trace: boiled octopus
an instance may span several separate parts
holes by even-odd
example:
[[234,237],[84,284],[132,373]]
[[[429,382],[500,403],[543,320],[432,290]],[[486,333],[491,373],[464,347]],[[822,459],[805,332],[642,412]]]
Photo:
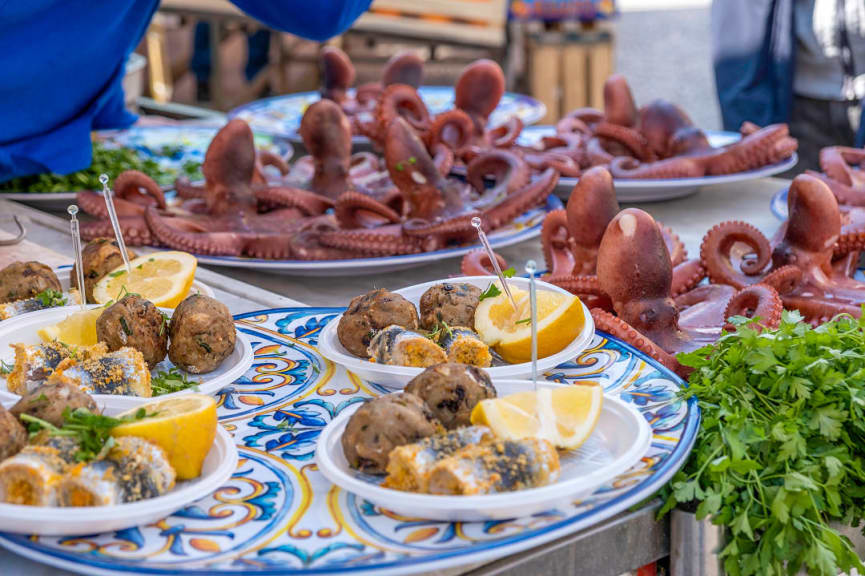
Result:
[[821,179],[828,186],[835,196],[839,204],[843,206],[865,206],[865,149],[840,146],[825,147],[820,151],[819,162],[822,172],[806,171],[806,173]]
[[780,294],[786,309],[797,310],[813,325],[822,323],[841,313],[847,313],[857,317],[861,315],[861,304],[865,302],[865,284],[850,277],[860,252],[865,244],[865,211],[857,209],[841,213],[836,199],[827,185],[815,176],[804,174],[793,179],[788,196],[789,218],[771,241],[747,223],[735,221],[721,223],[707,233],[701,247],[701,259],[712,282],[726,284],[739,288],[760,282],[775,287]]
[[366,83],[358,86],[352,94],[350,90],[354,83],[356,74],[354,66],[346,53],[340,49],[332,46],[326,46],[321,50],[319,59],[322,84],[320,91],[322,98],[333,101],[340,105],[349,120],[353,133],[360,134],[366,130],[362,126],[370,123],[382,94],[392,85],[402,85],[417,89],[422,82],[424,62],[416,53],[404,51],[394,54],[385,65],[379,82]]
[[690,352],[717,340],[731,315],[758,318],[761,326],[777,327],[783,309],[782,302],[775,288],[766,284],[756,284],[737,290],[731,286],[703,285],[674,298],[672,292],[673,270],[666,242],[658,225],[649,214],[637,209],[627,209],[618,213],[609,224],[601,242],[598,254],[597,273],[601,289],[610,297],[614,313],[600,308],[592,308],[591,314],[598,329],[632,345],[683,377],[687,377],[689,369],[678,362],[675,355],[681,352]]
[[604,111],[587,108],[577,109],[558,122],[555,136],[542,139],[537,148],[542,154],[556,154],[569,157],[582,169],[605,164],[616,179],[692,178],[728,174],[756,169],[788,159],[797,149],[797,141],[789,135],[787,125],[777,124],[762,128],[750,123],[742,124],[740,141],[721,147],[711,146],[705,133],[695,126],[686,113],[674,103],[659,99],[638,108],[625,78],[617,73],[604,82]]

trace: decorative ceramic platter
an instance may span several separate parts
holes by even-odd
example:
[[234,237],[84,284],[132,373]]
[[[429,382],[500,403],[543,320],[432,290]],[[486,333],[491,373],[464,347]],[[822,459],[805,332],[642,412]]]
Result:
[[[80,310],[78,305],[46,309],[21,315],[9,319],[0,324],[0,360],[7,366],[15,364],[15,352],[12,345],[21,343],[31,345],[36,345],[42,342],[37,331],[45,326],[58,323],[66,318],[71,314]],[[253,363],[253,352],[249,341],[239,329],[236,334],[235,346],[230,355],[213,371],[203,374],[188,374],[189,379],[200,383],[197,386],[162,396],[167,397],[197,392],[214,395],[225,386],[230,384],[245,373]],[[17,401],[20,397],[8,390],[6,376],[0,374],[0,401]],[[153,374],[170,370],[174,365],[167,357],[151,370]],[[109,395],[93,395],[103,400],[107,406],[114,406],[113,401],[120,397]],[[125,398],[144,403],[149,399],[127,396]],[[162,312],[170,317],[173,309],[159,308]],[[90,309],[99,305],[88,305]]]
[[[238,117],[247,121],[254,129],[273,133],[286,137],[295,142],[301,142],[298,132],[302,116],[308,107],[320,99],[320,92],[304,92],[273,97],[252,102],[236,108],[228,113],[229,117]],[[495,110],[490,117],[489,126],[496,126],[501,124],[513,116],[517,116],[527,125],[535,123],[546,115],[546,108],[544,104],[529,96],[505,92]],[[451,86],[421,86],[418,90],[430,113],[434,115],[453,108],[454,92]],[[352,139],[357,143],[367,143],[366,137],[356,136]]]
[[[416,254],[384,257],[313,261],[256,259],[241,257],[196,255],[199,264],[265,270],[272,272],[300,276],[332,276],[365,275],[410,268],[448,258],[458,258],[481,245],[475,244]],[[550,195],[545,206],[532,209],[505,226],[489,234],[489,239],[493,248],[501,248],[537,237],[540,233],[543,220],[547,212],[561,208],[563,204],[556,196]]]
[[773,215],[780,220],[783,221],[787,220],[788,216],[788,195],[789,189],[788,187],[784,187],[774,194],[770,202],[770,208]]
[[[367,358],[358,357],[346,350],[339,341],[337,329],[341,314],[325,327],[319,340],[319,350],[323,356],[363,379],[391,389],[403,389],[410,380],[422,372],[421,368],[406,366],[393,366],[372,362]],[[583,303],[583,313],[585,321],[582,329],[573,341],[561,351],[547,357],[539,359],[537,364],[539,372],[550,369],[579,355],[592,341],[594,334],[594,322],[587,308]],[[471,276],[438,280],[407,287],[393,291],[405,298],[417,308],[424,293],[433,286],[447,282],[472,284],[482,291],[497,279],[493,276]],[[485,369],[492,379],[530,379],[532,373],[531,362],[517,364],[506,364]],[[538,291],[545,290],[570,296],[571,294],[559,287],[539,280],[537,284]],[[526,278],[518,277],[511,280],[515,286],[528,291],[529,282]]]
[[[109,148],[132,148],[143,158],[155,161],[166,175],[159,184],[167,187],[172,185],[176,177],[185,173],[184,165],[191,171],[193,165],[199,165],[203,162],[206,149],[220,127],[182,124],[175,125],[150,125],[136,126],[123,130],[110,130],[95,132],[94,137],[100,140]],[[54,193],[0,192],[0,198],[19,201],[52,210],[65,210],[66,206],[75,200],[75,191]],[[287,158],[293,154],[293,148],[288,140],[268,133],[256,132],[255,141],[257,147],[275,152]],[[195,169],[192,180],[199,171]]]
[[[592,435],[578,450],[558,452],[561,468],[559,477],[549,484],[535,488],[497,494],[459,495],[451,496],[416,493],[390,489],[380,485],[384,477],[365,474],[351,468],[344,455],[341,440],[351,416],[360,406],[351,405],[323,430],[316,447],[316,462],[319,470],[338,487],[398,514],[448,521],[501,521],[515,517],[543,513],[564,501],[581,499],[590,495],[599,487],[607,484],[639,462],[649,448],[652,434],[650,426],[635,408],[612,394],[604,398],[603,407]],[[498,394],[502,396],[532,390],[533,382],[524,380],[492,380]],[[538,388],[565,387],[569,385],[538,381]]]
[[[620,202],[641,202],[669,200],[686,196],[695,193],[700,187],[738,182],[768,177],[790,169],[798,162],[798,156],[794,153],[791,157],[784,161],[755,170],[720,176],[709,176],[698,178],[660,179],[615,179],[616,196]],[[546,125],[524,127],[518,142],[521,144],[531,146],[539,142],[543,136],[555,135],[555,127]],[[707,130],[706,133],[711,146],[722,146],[738,141],[740,137],[739,133]],[[578,178],[560,177],[555,193],[567,200],[574,185],[578,182]]]
[[153,524],[111,533],[56,538],[0,534],[0,544],[31,559],[86,574],[226,574],[251,573],[264,575],[337,574],[403,574],[451,568],[470,563],[485,562],[530,548],[597,524],[653,495],[683,463],[695,439],[700,417],[695,399],[685,402],[676,397],[683,381],[627,345],[597,334],[589,348],[575,359],[545,374],[545,379],[561,383],[599,382],[608,394],[634,406],[652,428],[651,446],[639,463],[587,497],[535,515],[510,520],[470,523],[452,523],[402,517],[333,487],[316,468],[313,457],[321,430],[347,407],[387,391],[363,382],[327,361],[315,351],[320,330],[344,310],[337,308],[289,308],[239,315],[238,326],[252,342],[256,360],[247,374],[220,392],[220,421],[233,435],[240,457],[234,477],[216,492]]

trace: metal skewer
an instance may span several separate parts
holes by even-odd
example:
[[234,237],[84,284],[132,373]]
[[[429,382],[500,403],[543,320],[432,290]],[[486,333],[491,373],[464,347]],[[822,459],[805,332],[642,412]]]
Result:
[[113,201],[112,193],[108,185],[109,179],[108,174],[101,174],[99,180],[103,187],[103,193],[110,219],[121,255],[128,274],[131,274],[131,268],[128,254]]
[[518,309],[507,282],[500,267],[486,235],[482,229],[482,221],[480,217],[473,217],[471,223],[475,228],[482,244],[501,283],[504,291],[508,297],[512,306],[515,311]]
[[536,287],[535,274],[537,270],[537,266],[535,260],[529,260],[525,266],[525,270],[528,275],[529,279],[530,314],[531,336],[531,359],[532,379],[535,391],[537,391],[538,374],[537,367],[537,310]]
[[77,214],[79,210],[78,206],[73,204],[67,207],[67,211],[71,218],[70,224],[73,243],[73,248],[75,257],[78,287],[78,295],[80,306],[82,311],[86,311],[86,294],[84,282],[83,260],[81,246],[79,226],[79,222],[77,218]]

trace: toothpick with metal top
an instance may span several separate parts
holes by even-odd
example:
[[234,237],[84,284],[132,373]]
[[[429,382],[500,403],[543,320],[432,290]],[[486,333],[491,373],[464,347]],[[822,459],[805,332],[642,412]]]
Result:
[[537,266],[535,260],[529,260],[525,266],[525,270],[528,275],[529,279],[530,314],[531,336],[531,356],[532,380],[536,391],[538,379],[537,372],[537,310],[536,287],[535,274],[537,270]]
[[482,222],[480,217],[473,217],[471,223],[476,229],[480,240],[502,285],[503,289],[510,301],[514,310],[518,309],[507,282],[500,267],[486,235],[482,229]]
[[113,201],[112,193],[108,185],[109,179],[108,174],[103,174],[98,178],[103,187],[103,193],[112,227],[113,227],[119,250],[128,273],[131,274],[131,268],[128,254]]
[[78,295],[80,306],[82,311],[86,310],[86,294],[84,282],[83,260],[80,237],[79,222],[77,218],[77,214],[79,210],[78,206],[73,204],[67,207],[67,211],[71,217],[70,223],[76,266],[78,289],[79,295]]

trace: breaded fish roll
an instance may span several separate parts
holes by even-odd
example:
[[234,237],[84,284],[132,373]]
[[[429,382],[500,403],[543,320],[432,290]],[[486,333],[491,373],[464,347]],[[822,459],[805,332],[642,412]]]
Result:
[[378,363],[390,365],[420,367],[426,367],[446,361],[447,357],[443,349],[428,338],[418,333],[396,325],[390,325],[379,332],[373,337],[368,348],[368,353],[371,359]]
[[77,443],[68,438],[52,438],[46,444],[25,446],[17,455],[0,462],[0,501],[13,504],[37,506],[57,506],[57,488],[63,475],[74,459],[74,455],[77,450]]
[[53,341],[49,343],[36,345],[15,344],[15,366],[7,378],[7,386],[10,392],[21,395],[30,393],[43,384],[61,363],[70,358],[77,361],[104,354],[107,350],[104,344],[100,343],[89,347],[77,347],[69,346],[58,341]]
[[453,327],[449,331],[445,331],[440,338],[441,347],[446,351],[448,362],[453,362],[481,367],[490,367],[492,360],[492,356],[488,346],[480,338],[476,332],[467,327]]
[[149,398],[152,394],[151,385],[151,374],[140,351],[126,347],[110,353],[93,356],[83,361],[68,358],[61,363],[49,378],[49,383],[71,383],[87,393],[136,396]]

